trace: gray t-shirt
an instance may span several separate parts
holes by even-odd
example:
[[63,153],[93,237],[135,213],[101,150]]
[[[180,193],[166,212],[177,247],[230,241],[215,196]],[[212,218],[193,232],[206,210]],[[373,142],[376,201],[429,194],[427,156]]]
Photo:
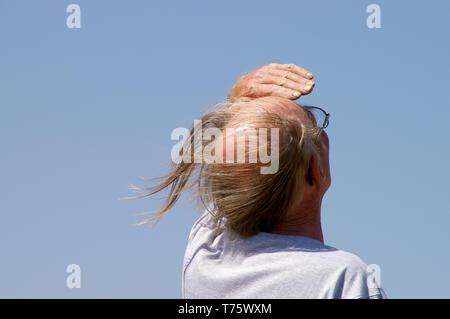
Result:
[[377,283],[374,274],[368,270],[367,265],[356,255],[325,245],[318,241],[307,237],[283,235],[261,232],[247,239],[242,239],[233,232],[226,230],[218,231],[214,218],[206,211],[196,222],[191,231],[184,259],[182,282],[182,298],[306,298],[310,299],[325,298],[386,298],[384,291]]

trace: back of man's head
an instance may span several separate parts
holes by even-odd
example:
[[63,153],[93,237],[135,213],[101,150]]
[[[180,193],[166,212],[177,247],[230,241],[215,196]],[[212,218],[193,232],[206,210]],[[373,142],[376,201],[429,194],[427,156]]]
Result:
[[194,126],[180,151],[178,160],[174,162],[170,172],[160,184],[147,188],[136,188],[146,193],[135,198],[148,197],[169,187],[169,192],[165,205],[151,217],[142,222],[157,221],[171,208],[182,194],[191,188],[196,187],[195,195],[215,217],[219,224],[225,226],[244,238],[252,236],[261,231],[269,231],[284,218],[296,200],[301,196],[310,179],[309,170],[312,157],[320,158],[321,148],[316,138],[317,128],[305,112],[295,103],[286,99],[275,97],[265,97],[251,100],[243,100],[228,104],[226,108],[216,109],[206,114]]

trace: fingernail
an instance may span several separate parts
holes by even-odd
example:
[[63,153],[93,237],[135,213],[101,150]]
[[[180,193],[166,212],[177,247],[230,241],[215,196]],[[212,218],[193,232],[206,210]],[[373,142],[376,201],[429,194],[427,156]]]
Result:
[[311,90],[312,86],[308,84],[309,85],[307,85],[303,88],[307,91]]
[[298,97],[302,94],[300,92],[296,91],[295,91],[291,94],[295,97]]
[[312,79],[314,76],[312,73],[308,72],[307,75],[308,77]]

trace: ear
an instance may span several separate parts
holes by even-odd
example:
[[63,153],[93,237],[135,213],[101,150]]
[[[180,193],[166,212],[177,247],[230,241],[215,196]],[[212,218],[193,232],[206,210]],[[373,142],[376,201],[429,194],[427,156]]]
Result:
[[310,161],[310,164],[308,170],[308,181],[310,186],[318,185],[322,185],[323,175],[320,165],[320,164],[317,158],[313,156]]

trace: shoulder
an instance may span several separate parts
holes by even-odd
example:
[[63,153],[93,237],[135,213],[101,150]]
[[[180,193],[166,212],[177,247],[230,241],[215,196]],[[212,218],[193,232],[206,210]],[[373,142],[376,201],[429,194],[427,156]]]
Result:
[[353,253],[343,250],[338,249],[330,251],[330,255],[331,261],[338,265],[345,266],[346,271],[349,272],[361,273],[365,273],[367,269],[367,265],[360,257]]
[[353,253],[341,250],[332,251],[332,261],[340,271],[342,286],[342,298],[363,298],[378,299],[387,298],[385,293],[380,284],[380,278],[379,267],[374,269],[373,265],[367,265],[360,257]]
[[217,224],[212,215],[208,210],[205,210],[197,220],[196,220],[191,229],[189,237],[189,241],[190,241],[196,236],[199,231],[203,229],[212,230],[216,229],[217,225]]

